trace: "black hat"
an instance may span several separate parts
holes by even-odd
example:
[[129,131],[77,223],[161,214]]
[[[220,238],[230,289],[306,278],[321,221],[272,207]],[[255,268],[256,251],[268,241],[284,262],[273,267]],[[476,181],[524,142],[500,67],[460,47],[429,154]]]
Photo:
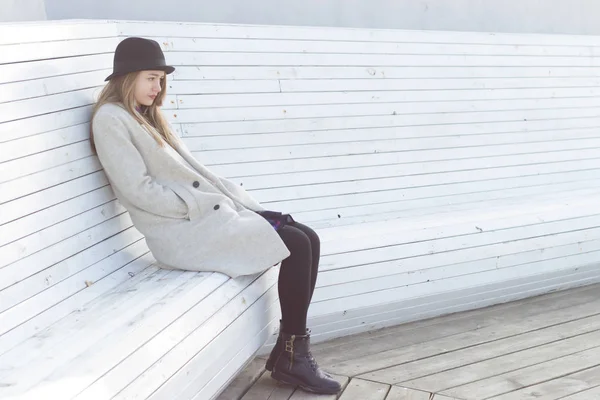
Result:
[[129,73],[145,70],[161,70],[168,74],[172,73],[176,68],[166,65],[165,58],[160,46],[157,41],[136,37],[131,37],[125,39],[119,43],[114,54],[113,73],[104,80],[107,81],[115,77]]

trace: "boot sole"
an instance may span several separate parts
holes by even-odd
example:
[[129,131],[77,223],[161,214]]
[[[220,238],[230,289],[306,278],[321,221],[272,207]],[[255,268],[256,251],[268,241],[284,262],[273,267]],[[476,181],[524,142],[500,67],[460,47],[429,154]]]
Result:
[[338,394],[341,390],[331,389],[327,389],[317,388],[307,385],[293,376],[285,374],[279,371],[272,371],[271,374],[272,378],[280,382],[294,386],[298,386],[304,390],[310,392],[318,394]]

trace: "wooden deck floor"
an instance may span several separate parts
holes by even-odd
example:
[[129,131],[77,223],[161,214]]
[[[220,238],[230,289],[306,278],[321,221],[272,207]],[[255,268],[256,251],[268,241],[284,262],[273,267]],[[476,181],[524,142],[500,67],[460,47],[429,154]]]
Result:
[[335,375],[345,385],[341,396],[316,396],[276,382],[263,369],[264,359],[257,358],[230,386],[218,400],[335,400],[448,400],[452,399],[475,400],[492,399],[496,400],[541,399],[589,400],[600,399],[600,284],[525,300],[403,325],[314,345],[312,351],[322,368]]

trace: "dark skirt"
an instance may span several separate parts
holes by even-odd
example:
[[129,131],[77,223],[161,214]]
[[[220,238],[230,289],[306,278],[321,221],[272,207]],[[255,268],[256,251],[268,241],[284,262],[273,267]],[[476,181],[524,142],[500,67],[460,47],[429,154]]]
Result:
[[295,222],[290,214],[284,214],[280,212],[272,211],[258,211],[257,213],[267,220],[273,227],[277,231],[278,231],[288,224]]

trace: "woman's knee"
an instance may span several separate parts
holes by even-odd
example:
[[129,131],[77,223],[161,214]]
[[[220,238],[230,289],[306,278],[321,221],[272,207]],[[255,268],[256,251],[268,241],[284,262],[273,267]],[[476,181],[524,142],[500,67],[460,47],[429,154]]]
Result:
[[289,225],[282,228],[279,232],[280,236],[292,254],[292,255],[305,252],[308,253],[312,252],[311,240],[307,234],[303,231],[295,227]]
[[306,235],[310,240],[311,244],[315,245],[319,245],[320,243],[320,239],[317,233],[311,228],[310,227],[300,223],[295,222],[294,227],[295,227],[305,233]]

